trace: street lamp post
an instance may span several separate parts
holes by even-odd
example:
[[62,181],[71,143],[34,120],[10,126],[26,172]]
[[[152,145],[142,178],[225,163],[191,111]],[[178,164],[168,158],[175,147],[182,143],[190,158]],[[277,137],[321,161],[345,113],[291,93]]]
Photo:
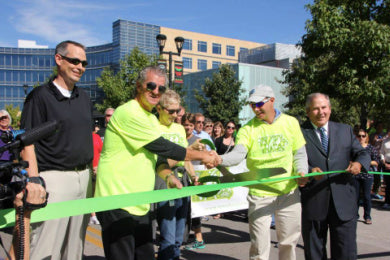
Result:
[[163,51],[167,37],[163,34],[158,34],[156,37],[157,42],[159,46],[159,49],[160,55],[164,54],[168,54],[169,56],[169,67],[168,65],[169,73],[169,88],[172,88],[172,55],[175,55],[180,56],[183,47],[184,39],[183,37],[176,37],[174,40],[176,45],[177,51],[177,53],[175,53],[171,51],[165,52]]

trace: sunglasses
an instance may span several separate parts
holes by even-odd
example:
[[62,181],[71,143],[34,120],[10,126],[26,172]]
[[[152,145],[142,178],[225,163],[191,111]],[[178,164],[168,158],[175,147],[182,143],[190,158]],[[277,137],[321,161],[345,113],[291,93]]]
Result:
[[0,121],[5,119],[9,119],[8,116],[1,116],[0,119]]
[[270,100],[270,98],[267,98],[266,100],[256,103],[250,103],[250,105],[253,109],[258,108],[260,108]]
[[[156,83],[152,82],[148,82],[147,84],[146,82],[146,89],[151,92],[155,90],[157,87],[157,86]],[[166,87],[162,85],[160,86],[158,86],[158,89],[159,93],[164,93],[166,91]]]
[[235,127],[233,126],[227,126],[226,129],[233,129],[234,131]]
[[60,54],[61,57],[70,63],[74,65],[77,65],[81,63],[84,68],[88,65],[88,62],[85,60],[81,61],[80,59],[76,58],[71,58],[64,56]]
[[358,138],[365,138],[367,136],[365,135],[357,135]]
[[213,125],[205,125],[205,127],[213,127]]
[[182,108],[176,109],[168,109],[162,106],[160,106],[164,109],[171,115],[175,113],[177,114],[180,113],[181,109]]
[[105,116],[107,117],[111,117],[113,115],[111,114],[106,114]]

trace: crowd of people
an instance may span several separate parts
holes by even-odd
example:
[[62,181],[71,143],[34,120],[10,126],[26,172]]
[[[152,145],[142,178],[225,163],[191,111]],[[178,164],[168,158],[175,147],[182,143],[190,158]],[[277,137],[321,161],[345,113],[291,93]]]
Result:
[[[254,114],[253,118],[241,127],[234,121],[214,122],[200,113],[186,113],[179,96],[175,91],[168,89],[166,72],[157,66],[145,67],[139,74],[136,84],[136,97],[115,109],[109,107],[105,112],[105,126],[100,130],[93,126],[92,105],[87,94],[76,86],[88,65],[84,45],[73,41],[64,41],[57,45],[54,58],[57,65],[57,76],[35,89],[27,96],[21,117],[21,128],[28,130],[52,120],[60,121],[60,129],[56,133],[24,148],[21,157],[30,163],[27,172],[30,177],[42,177],[46,183],[46,190],[49,194],[48,203],[92,197],[100,197],[198,185],[198,177],[194,168],[202,164],[208,168],[234,166],[245,160],[249,171],[264,178],[287,177],[285,181],[258,184],[250,187],[247,199],[249,203],[248,214],[250,241],[249,259],[268,259],[270,251],[270,225],[274,217],[280,259],[296,259],[295,248],[302,234],[306,259],[328,259],[326,247],[329,229],[331,259],[357,259],[356,232],[361,189],[365,224],[371,224],[371,195],[376,196],[375,178],[367,171],[390,171],[390,136],[378,124],[375,130],[359,129],[355,132],[350,126],[330,121],[331,109],[330,99],[326,94],[314,93],[307,97],[306,105],[307,121],[300,125],[297,119],[278,110],[275,106],[276,97],[272,88],[265,85],[254,86],[249,94],[248,103]],[[104,251],[106,259],[156,259],[179,259],[188,215],[191,208],[190,197],[158,202],[155,207],[145,204],[84,215],[51,220],[32,224],[30,252],[26,259],[82,259],[87,222],[101,225]],[[203,249],[206,245],[201,232],[201,218],[194,218],[191,225],[196,240],[184,247],[189,250]],[[0,114],[0,131],[9,131],[11,116],[2,110]],[[154,251],[154,233],[152,222],[155,215],[159,226],[158,252]],[[309,172],[345,171],[345,172],[306,177]],[[198,141],[204,138],[215,144],[216,151]],[[386,191],[384,208],[390,208],[389,184]],[[46,199],[41,188],[33,200]],[[3,153],[0,160],[11,160],[10,155]],[[284,168],[283,172],[273,173],[272,168]],[[298,175],[297,179],[287,178]]]

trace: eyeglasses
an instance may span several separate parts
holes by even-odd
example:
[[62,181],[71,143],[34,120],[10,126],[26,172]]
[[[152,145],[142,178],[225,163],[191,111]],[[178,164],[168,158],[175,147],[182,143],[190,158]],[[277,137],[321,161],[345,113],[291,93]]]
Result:
[[365,135],[357,135],[358,138],[365,138],[367,136]]
[[168,109],[162,106],[160,106],[164,109],[171,115],[175,113],[177,114],[180,113],[181,109],[182,108],[176,109]]
[[60,54],[61,57],[70,63],[74,65],[77,65],[81,63],[83,65],[81,66],[85,68],[88,64],[87,60],[85,60],[81,61],[80,59],[76,58],[71,58],[64,56]]
[[256,103],[250,103],[250,105],[253,109],[258,108],[260,108],[270,100],[270,98],[268,98],[260,102]]
[[106,114],[105,116],[107,117],[111,117],[113,115],[111,114]]
[[227,126],[226,129],[233,129],[234,131],[235,127],[233,126]]
[[211,124],[209,125],[205,125],[205,127],[213,127],[213,125]]
[[[153,91],[155,90],[157,86],[156,83],[152,82],[148,82],[147,84],[146,82],[146,88],[147,90],[152,92]],[[162,85],[157,87],[159,88],[158,89],[159,93],[164,93],[166,91],[166,87]]]
[[9,117],[7,116],[1,116],[0,118],[0,122],[2,120],[9,119]]
[[197,124],[204,124],[204,121],[196,121]]

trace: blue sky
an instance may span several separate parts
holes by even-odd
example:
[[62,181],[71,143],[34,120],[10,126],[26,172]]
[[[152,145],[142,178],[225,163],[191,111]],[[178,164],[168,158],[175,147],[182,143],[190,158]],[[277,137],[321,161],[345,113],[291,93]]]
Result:
[[274,42],[296,44],[305,32],[305,22],[312,17],[304,6],[313,0],[213,0],[181,1],[161,0],[157,1],[121,0],[113,1],[91,0],[61,0],[14,0],[10,1],[2,1],[0,11],[0,47],[17,47],[17,39],[35,40],[38,45],[47,45],[52,48],[61,41],[70,39],[78,41],[87,46],[93,46],[112,42],[112,24],[115,20],[122,19],[147,23],[167,27],[208,34],[269,44]]

